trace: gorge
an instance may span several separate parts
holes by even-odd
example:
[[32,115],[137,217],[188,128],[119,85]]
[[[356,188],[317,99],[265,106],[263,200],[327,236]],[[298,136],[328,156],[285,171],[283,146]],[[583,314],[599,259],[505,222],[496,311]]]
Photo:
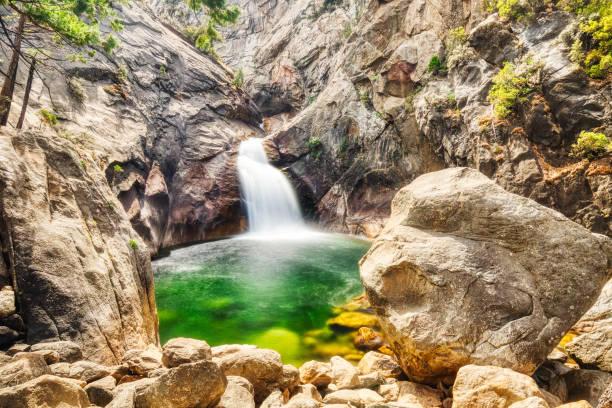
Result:
[[[612,62],[610,1],[348,0],[232,0],[242,11],[236,23],[217,28],[224,38],[213,52],[195,48],[197,25],[210,16],[207,2],[198,13],[179,0],[112,3],[123,28],[114,34],[118,47],[63,45],[28,19],[24,55],[20,56],[8,124],[0,129],[0,407],[191,408],[315,408],[612,407]],[[8,0],[15,8],[0,5],[0,73],[7,73],[21,3]],[[22,130],[16,130],[32,57],[40,47],[52,53],[37,63]]]

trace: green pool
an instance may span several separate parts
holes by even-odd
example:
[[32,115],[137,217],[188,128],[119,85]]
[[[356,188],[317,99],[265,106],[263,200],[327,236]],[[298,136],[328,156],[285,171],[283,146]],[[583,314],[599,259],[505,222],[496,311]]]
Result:
[[246,343],[276,350],[282,355],[284,363],[299,364],[315,357],[302,340],[306,332],[322,328],[331,316],[333,307],[346,301],[363,291],[358,272],[358,262],[370,246],[368,241],[349,236],[334,234],[311,233],[298,236],[254,237],[246,235],[230,239],[200,244],[173,250],[168,256],[153,261],[161,341],[180,336],[203,339],[212,345]]

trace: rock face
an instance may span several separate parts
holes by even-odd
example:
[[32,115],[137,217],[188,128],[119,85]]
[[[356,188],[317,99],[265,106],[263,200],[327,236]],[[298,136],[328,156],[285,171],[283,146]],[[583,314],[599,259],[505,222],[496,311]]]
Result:
[[561,215],[530,200],[507,192],[481,173],[467,168],[453,168],[421,176],[398,193],[393,202],[392,215],[384,231],[375,241],[360,263],[360,273],[367,295],[406,374],[418,382],[451,381],[459,368],[470,363],[498,365],[531,375],[567,331],[594,302],[609,276],[612,256],[612,244],[607,237],[592,233]]
[[0,136],[0,236],[3,257],[11,262],[10,269],[17,285],[19,312],[27,324],[27,342],[70,340],[78,344],[88,359],[109,364],[120,362],[121,356],[130,347],[158,344],[157,317],[149,254],[144,244],[138,249],[131,248],[130,241],[141,242],[129,223],[107,184],[103,173],[91,157],[74,149],[71,142],[52,133],[26,132],[18,134],[2,132]]
[[[121,47],[110,57],[100,52],[86,63],[60,62],[58,69],[39,69],[45,84],[37,77],[34,82],[25,126],[41,127],[38,109],[47,109],[57,116],[59,122],[52,129],[81,148],[88,161],[100,167],[127,214],[134,228],[155,254],[160,247],[228,235],[241,231],[240,202],[233,150],[242,139],[259,134],[260,115],[246,94],[231,85],[232,73],[215,61],[197,51],[194,47],[161,23],[156,17],[134,3],[130,5],[116,5],[118,15],[124,22],[124,28],[117,36]],[[22,88],[18,86],[9,122],[14,124],[19,113]],[[17,82],[24,84],[27,67],[21,64]],[[78,97],[69,89],[81,89],[86,98]],[[65,55],[69,50],[59,50],[57,54]]]

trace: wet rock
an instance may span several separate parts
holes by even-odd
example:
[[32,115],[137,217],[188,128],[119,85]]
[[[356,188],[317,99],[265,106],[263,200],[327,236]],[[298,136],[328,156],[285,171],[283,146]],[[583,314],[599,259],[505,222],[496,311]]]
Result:
[[[453,168],[421,176],[399,192],[394,200],[392,215],[384,231],[375,241],[360,263],[361,278],[384,331],[405,372],[418,382],[436,383],[440,379],[450,384],[458,368],[470,362],[503,366],[531,375],[565,334],[595,300],[607,277],[607,266],[612,256],[612,244],[609,238],[592,233],[561,215],[530,200],[507,192],[476,170],[464,168]],[[561,275],[555,267],[561,260],[566,267]],[[530,336],[519,335],[527,332],[534,334]],[[558,237],[552,243],[550,236]]]
[[212,357],[211,347],[205,341],[187,338],[172,338],[162,347],[162,362],[167,367],[175,367],[182,364],[194,362],[202,360],[210,361]]
[[115,379],[111,376],[107,376],[102,378],[91,383],[84,387],[85,392],[86,392],[90,402],[98,406],[104,407],[109,404],[112,400],[114,396],[113,390],[114,390],[116,383]]
[[149,372],[162,367],[162,355],[158,350],[152,349],[143,350],[141,349],[133,349],[126,352],[123,358],[123,363],[127,364],[131,373],[142,376],[146,376]]
[[278,384],[282,376],[283,368],[280,356],[276,351],[265,349],[246,349],[226,354],[221,357],[213,359],[219,366],[226,376],[233,375],[243,377],[250,381],[254,388],[255,401],[258,403],[262,402]]
[[612,382],[612,374],[595,370],[590,370],[581,369],[577,370],[573,370],[564,375],[563,377],[567,385],[568,393],[568,401],[587,400],[592,406],[597,407],[599,399],[606,389]]
[[38,351],[47,350],[55,351],[59,353],[60,362],[65,362],[72,363],[83,359],[83,354],[80,346],[72,341],[57,341],[55,342],[48,342],[35,344],[31,346],[30,350],[34,352]]
[[16,310],[15,305],[15,296],[13,290],[8,290],[2,289],[0,292],[0,319],[6,318],[15,313]]
[[383,398],[378,394],[372,390],[367,389],[347,390],[346,389],[333,392],[325,396],[323,400],[324,404],[351,404],[357,408],[364,408],[370,404],[383,401]]
[[90,406],[90,402],[85,391],[83,390],[79,381],[47,375],[43,375],[19,385],[0,389],[0,407],[15,408],[50,407],[75,408],[85,408]]
[[15,358],[1,365],[0,366],[0,388],[15,386],[26,382],[43,375],[52,373],[41,355],[29,353]]
[[453,388],[453,408],[481,408],[494,406],[504,408],[533,397],[533,399],[524,403],[534,407],[544,403],[543,408],[547,405],[534,380],[529,377],[506,368],[487,366],[466,365],[459,370]]
[[401,367],[393,357],[378,352],[372,351],[365,354],[360,361],[358,365],[358,368],[362,375],[378,372],[387,378],[398,378],[402,373]]
[[160,408],[186,408],[195,406],[212,407],[219,402],[225,390],[227,383],[227,379],[217,364],[207,361],[200,361],[195,363],[184,364],[171,369],[161,376],[156,378],[144,389],[136,391],[134,399],[135,407]]
[[216,408],[232,408],[236,407],[255,408],[255,403],[253,393],[253,387],[251,383],[244,378],[235,376],[227,376],[227,386],[219,402],[216,406]]
[[333,383],[340,389],[347,389],[359,387],[358,369],[343,358],[337,356],[333,356],[330,361]]
[[331,368],[330,364],[319,362],[314,360],[305,363],[299,368],[300,380],[303,384],[312,384],[318,388],[323,388],[329,385],[333,381]]

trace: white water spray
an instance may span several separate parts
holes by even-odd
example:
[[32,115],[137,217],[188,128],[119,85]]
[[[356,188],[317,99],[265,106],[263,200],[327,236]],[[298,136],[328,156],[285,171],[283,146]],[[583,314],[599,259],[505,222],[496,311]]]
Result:
[[240,182],[243,199],[246,205],[249,227],[249,231],[255,233],[286,232],[304,229],[304,224],[296,195],[289,181],[282,172],[269,164],[262,143],[262,139],[251,138],[241,143],[237,162]]

